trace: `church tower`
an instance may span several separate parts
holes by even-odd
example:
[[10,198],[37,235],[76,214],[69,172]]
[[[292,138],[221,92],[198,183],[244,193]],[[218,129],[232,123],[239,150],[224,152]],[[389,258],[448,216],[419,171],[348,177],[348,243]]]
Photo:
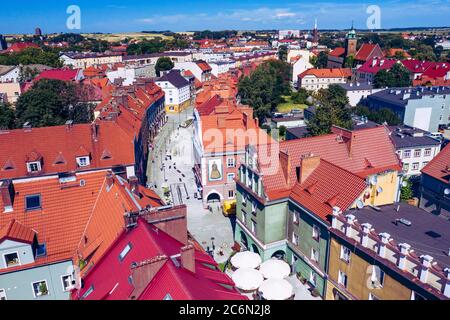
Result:
[[356,47],[357,49],[357,41],[356,32],[353,25],[353,21],[351,30],[347,33],[345,43],[345,56],[347,57],[351,55],[355,56],[356,52],[357,52]]
[[319,35],[317,25],[317,19],[315,19],[315,24],[312,34],[313,37],[312,41],[314,44],[318,44],[319,40]]

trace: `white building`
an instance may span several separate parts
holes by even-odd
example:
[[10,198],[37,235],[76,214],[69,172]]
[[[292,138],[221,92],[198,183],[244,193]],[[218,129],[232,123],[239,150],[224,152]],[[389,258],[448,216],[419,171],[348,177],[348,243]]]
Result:
[[191,98],[191,84],[181,75],[179,70],[171,70],[155,81],[155,82],[165,93],[165,97],[166,113],[178,113],[184,110],[190,106]]
[[389,127],[391,139],[395,147],[397,153],[403,165],[403,173],[407,176],[420,175],[420,170],[424,167],[440,152],[441,146],[440,141],[429,136],[429,132],[416,128],[405,125],[401,125],[399,126],[393,126]]
[[375,89],[372,84],[368,83],[362,83],[356,82],[358,83],[345,83],[339,84],[346,92],[346,96],[348,97],[350,106],[355,107],[363,100],[365,99],[370,95],[379,91],[384,90],[382,89]]
[[113,83],[117,79],[123,79],[122,85],[127,86],[132,85],[136,80],[136,78],[149,78],[156,77],[155,65],[150,65],[134,66],[130,66],[122,67],[117,68],[117,70],[112,70],[105,73],[111,83]]
[[211,62],[207,63],[211,66],[212,70],[211,73],[215,76],[217,77],[219,75],[227,72],[231,69],[235,68],[236,66],[236,61],[234,60],[222,60],[220,61]]
[[19,66],[8,66],[0,65],[0,83],[9,82],[15,82],[13,83],[19,82],[20,74],[21,74],[21,70]]
[[183,72],[188,71],[190,71],[196,78],[202,82],[208,81],[211,79],[212,69],[210,65],[204,61],[192,61],[190,62],[181,62],[175,63],[174,68],[179,70]]
[[320,89],[327,89],[329,85],[333,84],[346,83],[351,76],[351,69],[339,68],[333,69],[309,69],[302,73],[298,77],[298,87],[300,87],[310,91],[316,91]]
[[311,54],[308,50],[300,50],[292,49],[288,51],[287,60],[291,64],[292,70],[292,82],[294,86],[297,86],[298,78],[299,75],[309,69],[313,68],[313,66],[310,62],[310,58]]
[[278,37],[279,40],[282,40],[286,38],[300,38],[300,30],[279,30]]
[[73,68],[77,68],[84,69],[88,67],[103,64],[112,64],[122,62],[122,55],[117,53],[117,54],[93,53],[65,53],[59,57],[65,66],[72,66]]

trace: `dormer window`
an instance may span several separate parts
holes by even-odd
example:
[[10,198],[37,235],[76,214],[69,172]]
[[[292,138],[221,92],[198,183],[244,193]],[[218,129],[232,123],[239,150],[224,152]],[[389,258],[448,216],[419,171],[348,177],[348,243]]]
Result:
[[12,267],[20,265],[20,261],[19,259],[18,252],[14,252],[10,253],[4,254],[4,259],[6,267]]
[[85,167],[90,165],[90,160],[88,156],[83,156],[85,157],[77,157],[76,160],[78,166],[81,167]]
[[25,197],[26,210],[28,211],[40,209],[41,207],[41,197],[38,193],[37,195],[30,195]]
[[41,171],[41,163],[39,161],[35,161],[33,162],[28,162],[27,165],[27,171],[30,173],[35,173]]

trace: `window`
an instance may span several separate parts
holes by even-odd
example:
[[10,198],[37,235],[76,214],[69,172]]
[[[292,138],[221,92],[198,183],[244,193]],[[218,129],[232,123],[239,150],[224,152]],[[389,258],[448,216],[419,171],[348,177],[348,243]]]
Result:
[[129,242],[121,252],[119,255],[119,260],[122,261],[123,261],[126,256],[130,251],[132,248],[131,242],[130,244]]
[[299,220],[298,213],[295,211],[293,211],[292,214],[293,223],[297,225],[299,224]]
[[41,208],[41,196],[39,195],[30,195],[25,197],[26,209],[27,211],[39,209]]
[[311,260],[314,262],[318,262],[319,260],[319,254],[318,250],[317,250],[313,248],[311,250]]
[[4,258],[6,267],[11,267],[15,266],[20,265],[20,260],[18,254],[18,252],[14,252],[12,253],[4,254]]
[[90,164],[90,162],[89,157],[78,157],[76,160],[79,167],[83,167],[91,165]]
[[419,163],[417,162],[415,163],[413,163],[412,166],[412,170],[418,170],[419,168]]
[[39,172],[41,169],[41,163],[37,161],[38,162],[31,162],[27,163],[28,171],[30,173]]
[[163,299],[164,300],[173,300],[172,296],[168,293],[167,293]]
[[380,300],[378,297],[371,293],[369,293],[369,300]]
[[420,157],[421,155],[421,149],[418,149],[414,150],[414,157]]
[[431,148],[427,148],[426,150],[425,148],[424,155],[425,156],[431,156],[431,150],[432,152]]
[[251,220],[251,229],[252,233],[256,234],[257,227],[257,223],[253,220]]
[[232,158],[227,158],[227,166],[228,168],[235,167],[235,161],[234,157],[230,157]]
[[41,280],[43,281],[40,281],[32,283],[33,293],[35,298],[42,296],[45,296],[49,294],[48,290],[47,281],[45,280]]
[[44,243],[42,244],[38,244],[36,248],[36,257],[46,256],[47,252],[46,251],[46,244]]
[[81,296],[81,300],[82,300],[89,296],[94,290],[94,285],[91,285],[87,291]]
[[371,277],[372,285],[377,288],[382,288],[384,284],[385,273],[377,266],[373,266],[372,274]]
[[403,153],[403,158],[410,158],[411,156],[411,150],[405,150]]
[[350,257],[351,253],[350,249],[346,247],[341,245],[341,251],[340,258],[344,261],[348,263],[350,261]]
[[247,219],[247,215],[246,212],[242,211],[242,220],[243,224],[246,224]]
[[298,241],[299,239],[298,235],[296,235],[293,231],[292,236],[292,242],[294,245],[298,245]]
[[343,272],[339,270],[338,275],[338,283],[344,287],[347,288],[348,279],[346,274]]
[[63,291],[70,291],[73,285],[73,279],[72,275],[65,275],[61,277],[62,281]]
[[314,225],[313,226],[312,235],[313,239],[316,239],[314,240],[319,241],[320,235],[320,230],[318,226]]
[[0,289],[0,300],[7,300],[6,291],[4,289]]
[[235,195],[234,190],[229,190],[228,192],[228,196],[230,199],[234,199]]
[[248,195],[244,194],[242,196],[242,203],[245,207],[246,204],[247,196]]
[[257,210],[257,206],[256,202],[252,202],[252,213],[255,214],[256,214]]
[[403,170],[404,172],[408,172],[409,170],[409,164],[407,163],[403,163]]
[[422,168],[423,168],[430,162],[426,161],[422,163]]
[[227,181],[228,183],[232,183],[234,181],[235,175],[234,173],[228,173],[227,176]]

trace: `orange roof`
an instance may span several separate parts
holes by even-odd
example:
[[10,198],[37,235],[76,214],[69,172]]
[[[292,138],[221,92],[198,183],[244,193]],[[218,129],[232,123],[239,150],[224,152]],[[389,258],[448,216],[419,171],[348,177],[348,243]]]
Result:
[[9,223],[5,224],[1,230],[0,228],[0,243],[7,239],[20,242],[28,243],[33,244],[36,234],[34,230],[30,228],[25,226],[19,222],[12,218]]
[[[46,244],[47,255],[35,258],[34,263],[7,269],[2,269],[0,273],[39,266],[73,259],[76,264],[79,256],[89,251],[93,262],[100,257],[125,228],[123,215],[124,211],[135,211],[148,206],[157,207],[163,205],[162,201],[151,191],[139,185],[136,193],[131,192],[129,183],[118,176],[111,174],[113,183],[109,188],[106,170],[87,173],[79,173],[74,176],[75,181],[69,182],[62,182],[56,177],[48,177],[31,181],[14,181],[14,188],[16,195],[13,205],[13,212],[0,216],[0,234],[4,234],[6,230],[13,230],[8,233],[19,235],[29,242],[32,238],[33,232],[37,234],[37,242]],[[39,194],[41,198],[41,209],[30,211],[25,210],[25,196]],[[4,204],[0,198],[0,207]]]
[[345,48],[341,47],[338,47],[336,48],[329,53],[330,56],[340,57],[341,56],[344,54],[345,54]]
[[349,68],[327,68],[325,69],[308,69],[297,77],[302,78],[309,75],[314,76],[318,78],[347,78],[351,76],[353,71]]
[[381,49],[378,44],[372,44],[364,43],[360,48],[356,54],[355,56],[355,60],[362,61],[366,61],[371,58],[375,50],[379,51],[381,57],[385,57]]
[[450,145],[448,145],[441,150],[439,154],[428,163],[421,171],[421,172],[445,183],[450,183]]
[[[0,132],[0,175],[0,179],[25,177],[32,176],[27,170],[26,162],[28,158],[34,155],[30,160],[42,160],[42,169],[39,175],[44,175],[81,170],[91,170],[97,168],[110,168],[116,165],[130,165],[135,164],[133,142],[115,122],[98,121],[96,126],[89,124],[77,124],[70,126],[60,126],[26,129],[19,129]],[[88,153],[84,156],[90,156],[90,166],[79,168],[76,162],[76,157],[80,156],[79,151],[82,146]],[[103,157],[106,151],[110,154],[109,158]],[[93,135],[96,130],[97,134]]]
[[203,72],[210,71],[212,70],[211,66],[206,62],[202,61],[198,61],[197,64]]

